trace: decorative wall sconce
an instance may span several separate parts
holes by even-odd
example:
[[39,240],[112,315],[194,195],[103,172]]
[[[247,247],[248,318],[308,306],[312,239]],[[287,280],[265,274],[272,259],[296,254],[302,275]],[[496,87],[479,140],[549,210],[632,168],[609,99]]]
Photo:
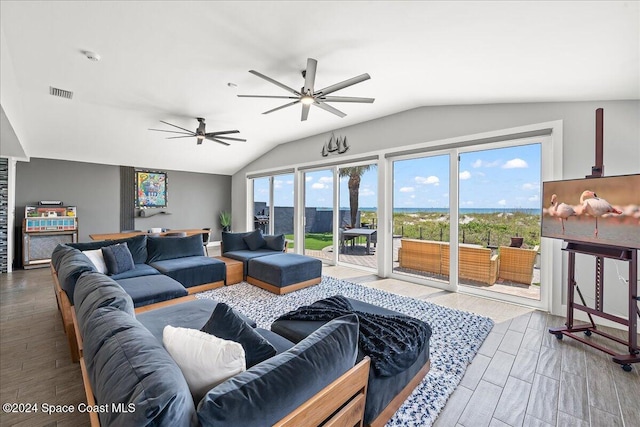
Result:
[[336,138],[334,134],[332,133],[329,141],[324,144],[322,150],[322,156],[325,157],[329,156],[331,154],[342,154],[348,151],[350,147],[347,142],[347,137],[340,137]]

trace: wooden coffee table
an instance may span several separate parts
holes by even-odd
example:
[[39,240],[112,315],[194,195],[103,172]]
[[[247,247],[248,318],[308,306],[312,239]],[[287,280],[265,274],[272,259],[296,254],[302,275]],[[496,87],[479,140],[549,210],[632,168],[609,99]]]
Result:
[[225,286],[233,285],[242,282],[243,278],[243,262],[233,259],[221,256],[214,257],[214,258],[224,262],[226,266],[226,275]]

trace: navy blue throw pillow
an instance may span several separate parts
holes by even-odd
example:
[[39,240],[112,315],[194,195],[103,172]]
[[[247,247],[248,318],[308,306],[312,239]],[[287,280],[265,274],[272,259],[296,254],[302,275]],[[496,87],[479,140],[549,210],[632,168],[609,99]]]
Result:
[[134,263],[132,255],[128,248],[127,243],[126,242],[101,248],[107,268],[107,275],[115,275],[134,269]]
[[247,369],[263,361],[272,357],[276,354],[276,350],[271,344],[252,328],[225,303],[218,303],[215,308],[210,318],[200,331],[202,331],[220,338],[237,342],[241,344],[245,352],[246,364]]
[[266,248],[273,250],[279,251],[283,251],[285,246],[285,237],[283,233],[278,235],[269,235],[264,237],[266,244]]
[[266,242],[260,230],[255,230],[248,235],[243,238],[250,250],[254,251],[259,249],[265,246]]

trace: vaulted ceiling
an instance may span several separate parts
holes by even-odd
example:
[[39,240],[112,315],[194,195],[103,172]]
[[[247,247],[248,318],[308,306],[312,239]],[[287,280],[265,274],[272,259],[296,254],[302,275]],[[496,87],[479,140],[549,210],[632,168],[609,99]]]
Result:
[[[526,102],[640,99],[640,12],[639,2],[494,2],[302,1],[298,2],[80,1],[5,1],[0,2],[2,138],[0,154],[59,159],[224,174],[232,174],[276,145],[420,106]],[[332,104],[348,115],[342,118],[313,107],[306,122],[300,121],[300,104],[265,115],[261,113],[286,103],[286,100],[238,98],[237,94],[288,95],[284,90],[247,72],[252,68],[298,90],[304,83],[301,73],[309,56],[318,60],[316,87],[320,88],[368,72],[372,78],[333,95],[374,97],[374,104]],[[165,139],[169,135],[147,129],[167,128],[160,119],[194,131],[197,127],[196,117],[206,117],[207,131],[238,129],[244,141],[226,147],[209,141],[197,146],[195,138]],[[50,96],[50,86],[74,92],[71,100]],[[88,60],[83,51],[94,51],[102,57],[98,63]]]

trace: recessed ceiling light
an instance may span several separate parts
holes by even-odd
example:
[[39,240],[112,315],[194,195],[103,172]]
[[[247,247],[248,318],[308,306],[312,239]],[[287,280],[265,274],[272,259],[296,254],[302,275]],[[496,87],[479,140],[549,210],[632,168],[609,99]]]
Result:
[[89,51],[83,51],[84,55],[90,60],[94,62],[98,62],[101,58],[99,54],[95,52]]

